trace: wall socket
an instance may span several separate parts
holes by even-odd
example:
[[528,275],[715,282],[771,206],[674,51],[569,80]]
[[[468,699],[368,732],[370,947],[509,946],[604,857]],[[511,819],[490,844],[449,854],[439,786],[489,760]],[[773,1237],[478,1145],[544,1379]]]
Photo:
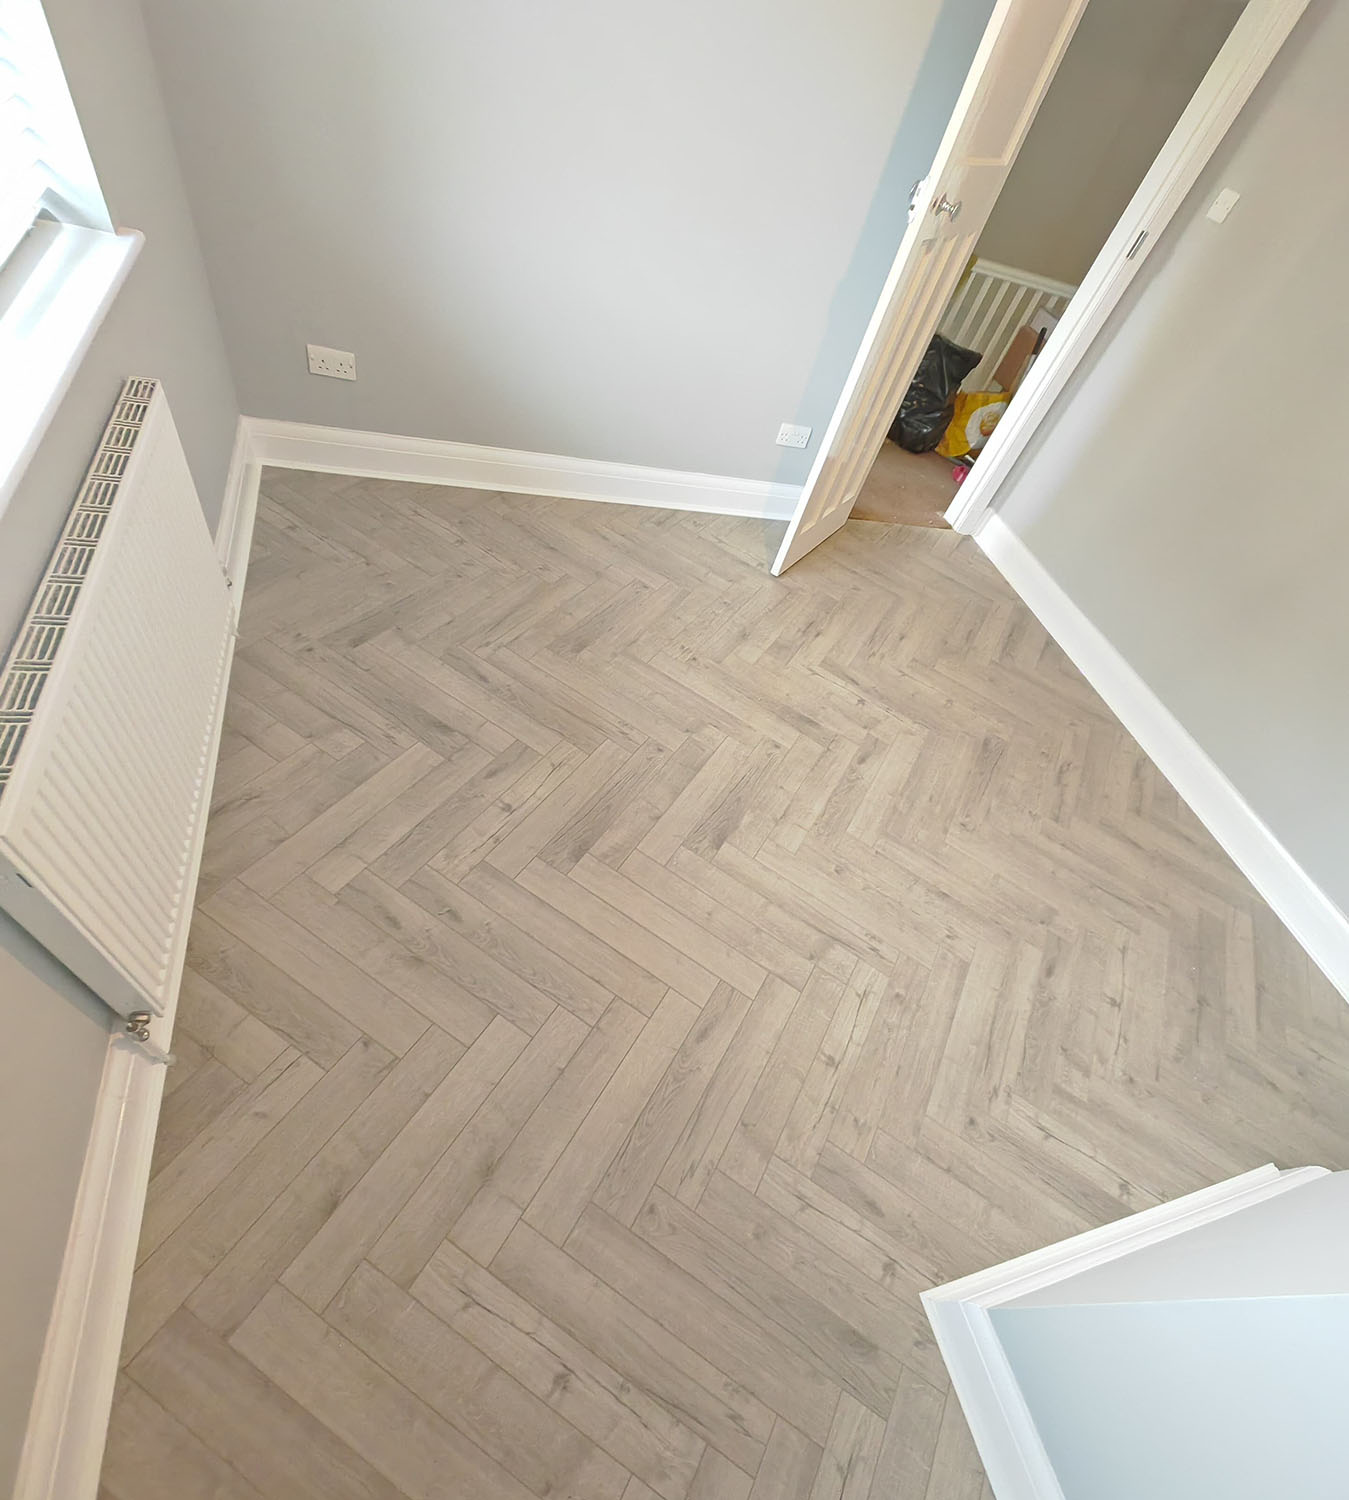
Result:
[[312,374],[353,381],[357,379],[356,368],[356,358],[354,353],[307,343],[308,367]]
[[812,427],[783,423],[780,427],[776,440],[777,445],[799,449],[805,449],[811,440]]

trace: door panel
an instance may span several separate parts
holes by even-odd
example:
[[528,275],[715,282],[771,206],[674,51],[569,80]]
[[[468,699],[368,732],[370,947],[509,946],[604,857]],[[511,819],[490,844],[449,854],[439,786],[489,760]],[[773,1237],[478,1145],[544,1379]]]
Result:
[[844,524],[910,381],[965,267],[1021,143],[1088,0],[999,0],[937,153],[926,191],[907,229],[772,570],[778,575]]

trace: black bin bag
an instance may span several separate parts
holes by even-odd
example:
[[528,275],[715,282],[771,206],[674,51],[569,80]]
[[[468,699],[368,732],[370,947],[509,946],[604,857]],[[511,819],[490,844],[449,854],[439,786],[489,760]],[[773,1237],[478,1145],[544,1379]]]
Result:
[[957,345],[939,334],[934,336],[922,359],[889,432],[889,437],[908,451],[919,453],[935,450],[953,417],[955,396],[965,378],[980,362],[982,354]]

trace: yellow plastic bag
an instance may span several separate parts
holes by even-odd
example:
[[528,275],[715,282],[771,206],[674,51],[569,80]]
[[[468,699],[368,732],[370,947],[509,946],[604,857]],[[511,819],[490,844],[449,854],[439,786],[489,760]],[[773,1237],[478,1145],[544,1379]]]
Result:
[[941,456],[954,459],[979,450],[985,443],[1007,408],[1009,397],[1006,391],[983,391],[979,392],[958,392],[955,398],[955,410],[954,415],[936,451]]

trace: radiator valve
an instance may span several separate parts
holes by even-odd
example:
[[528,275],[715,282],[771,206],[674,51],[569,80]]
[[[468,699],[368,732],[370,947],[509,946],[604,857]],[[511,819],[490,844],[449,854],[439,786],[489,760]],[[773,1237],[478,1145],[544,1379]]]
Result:
[[149,1011],[137,1011],[129,1014],[126,1020],[125,1031],[151,1060],[167,1066],[175,1061],[175,1056],[150,1041],[150,1023],[153,1017]]

